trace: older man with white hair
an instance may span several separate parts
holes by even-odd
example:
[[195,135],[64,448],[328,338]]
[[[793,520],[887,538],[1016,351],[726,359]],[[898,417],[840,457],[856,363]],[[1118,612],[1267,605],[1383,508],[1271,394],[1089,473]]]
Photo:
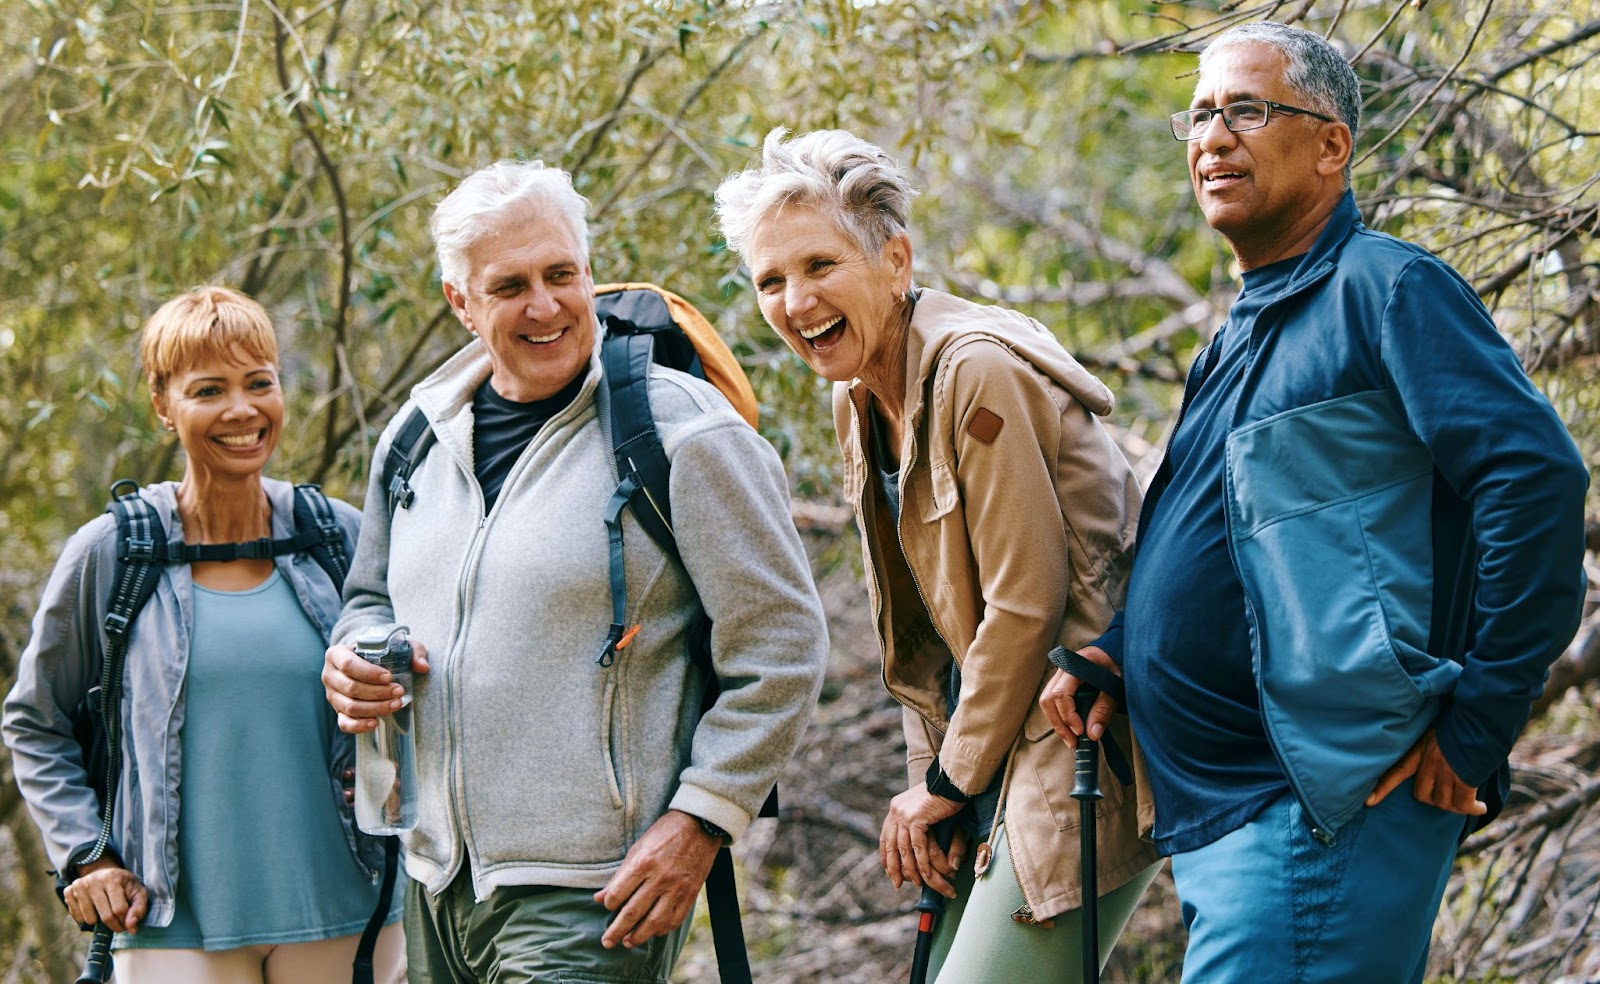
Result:
[[[681,561],[670,557],[625,514],[628,621],[638,627],[625,651],[597,663],[612,619],[605,512],[618,480],[596,404],[600,345],[582,199],[564,172],[535,163],[501,162],[472,174],[439,205],[432,222],[447,300],[473,340],[413,390],[410,404],[424,413],[437,443],[409,476],[415,499],[390,517],[380,467],[375,467],[336,643],[390,621],[409,625],[417,654],[414,717],[418,803],[416,828],[406,835],[408,957],[413,981],[666,981],[682,946],[688,915],[720,845],[744,833],[798,742],[819,690],[828,644],[821,609],[788,507],[787,485],[776,454],[711,385],[674,370],[650,368],[650,405],[670,463],[672,514]],[[398,684],[340,644],[328,650],[323,679],[344,731],[367,732],[400,706]],[[711,621],[710,651],[722,693],[701,718],[707,676],[687,655],[703,609]],[[390,424],[374,459],[381,464],[398,426]]]

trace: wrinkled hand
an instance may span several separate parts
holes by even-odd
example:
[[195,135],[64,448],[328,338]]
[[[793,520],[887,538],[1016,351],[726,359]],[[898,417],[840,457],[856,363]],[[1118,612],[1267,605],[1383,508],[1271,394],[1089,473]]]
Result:
[[959,867],[965,848],[965,837],[954,838],[948,855],[929,834],[933,825],[959,812],[964,804],[928,793],[925,783],[920,783],[892,798],[880,835],[880,860],[887,875],[897,890],[907,881],[920,886],[927,885],[948,898],[956,898],[956,892],[950,881]]
[[[404,689],[394,681],[392,672],[357,656],[349,645],[334,645],[326,650],[324,667],[321,675],[327,701],[338,714],[338,727],[344,732],[358,734],[376,729],[379,718],[399,710]],[[425,645],[413,640],[412,668],[414,673],[427,673],[429,669]]]
[[83,925],[92,925],[100,921],[115,932],[136,932],[148,910],[148,894],[141,880],[110,858],[104,858],[80,868],[80,875],[64,890],[64,899],[73,918]]
[[709,873],[722,840],[706,832],[694,816],[670,809],[629,849],[621,867],[593,899],[616,914],[600,941],[607,950],[620,943],[629,948],[676,929],[683,923]]
[[1413,778],[1413,797],[1420,802],[1449,812],[1478,817],[1487,813],[1487,805],[1477,797],[1477,790],[1463,782],[1438,747],[1434,729],[1430,727],[1402,757],[1385,772],[1366,801],[1368,808],[1376,805],[1408,778]]
[[[1082,681],[1062,670],[1058,670],[1043,690],[1039,701],[1057,735],[1070,747],[1075,749],[1078,736],[1085,734],[1092,740],[1099,740],[1114,714],[1121,710],[1119,703],[1104,693],[1100,694],[1092,706],[1085,722],[1077,712],[1074,699]],[[1121,669],[1107,653],[1095,646],[1089,646],[1077,651],[1086,659],[1121,676]]]

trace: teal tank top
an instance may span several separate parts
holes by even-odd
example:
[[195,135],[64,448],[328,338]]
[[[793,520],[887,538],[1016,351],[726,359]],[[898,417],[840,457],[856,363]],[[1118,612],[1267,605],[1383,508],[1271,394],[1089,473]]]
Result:
[[195,586],[195,618],[185,682],[175,914],[171,925],[118,936],[118,946],[220,950],[250,945],[313,941],[360,933],[376,904],[377,888],[358,866],[340,820],[329,754],[337,725],[320,681],[326,640],[300,607],[290,586],[276,570],[260,587],[229,593]]

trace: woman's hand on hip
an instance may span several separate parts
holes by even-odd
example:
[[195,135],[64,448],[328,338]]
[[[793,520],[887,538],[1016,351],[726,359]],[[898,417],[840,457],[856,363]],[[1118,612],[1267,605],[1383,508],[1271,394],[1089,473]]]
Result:
[[[1085,719],[1078,714],[1074,698],[1083,681],[1062,670],[1057,670],[1043,690],[1039,702],[1057,735],[1071,748],[1076,748],[1077,738],[1087,733],[1089,739],[1098,740],[1114,714],[1121,710],[1117,701],[1103,693],[1098,696]],[[1086,659],[1121,676],[1121,668],[1099,647],[1089,646],[1077,651]]]
[[926,885],[951,899],[957,895],[950,881],[960,864],[965,844],[965,838],[954,839],[948,854],[929,833],[933,825],[959,812],[965,804],[928,793],[923,782],[892,798],[880,837],[880,861],[896,890],[908,881],[919,886]]
[[147,891],[139,878],[109,857],[83,866],[78,877],[63,892],[70,914],[81,924],[89,926],[101,921],[115,932],[136,932],[147,912],[148,904]]

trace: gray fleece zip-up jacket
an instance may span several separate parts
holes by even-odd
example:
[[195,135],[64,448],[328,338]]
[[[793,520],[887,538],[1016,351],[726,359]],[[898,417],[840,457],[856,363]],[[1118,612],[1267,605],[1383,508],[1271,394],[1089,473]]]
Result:
[[[600,888],[619,867],[630,845],[668,809],[680,809],[740,836],[798,743],[819,692],[828,649],[823,613],[790,512],[786,481],[776,453],[710,385],[681,373],[653,366],[649,395],[671,468],[671,502],[682,567],[661,551],[630,513],[624,512],[627,622],[642,628],[609,667],[597,663],[611,619],[605,508],[618,480],[596,410],[598,343],[578,398],[544,425],[520,456],[488,515],[472,464],[472,395],[492,369],[485,349],[475,340],[412,391],[412,401],[429,419],[437,442],[410,477],[416,500],[390,518],[377,466],[366,499],[364,526],[334,638],[347,641],[368,626],[396,620],[427,648],[432,672],[416,677],[414,731],[419,792],[417,828],[404,836],[408,873],[436,894],[469,862],[478,900],[504,885]],[[713,620],[712,658],[724,688],[710,712],[698,717],[705,681],[685,649],[697,596]],[[396,425],[390,423],[373,460],[383,462]]]
[[[99,675],[106,638],[103,623],[115,573],[118,538],[114,517],[105,513],[80,528],[65,544],[34,618],[32,636],[19,661],[16,683],[4,702],[3,730],[21,792],[43,836],[51,862],[63,871],[97,841],[100,823],[79,747],[73,737],[69,714]],[[182,785],[181,730],[186,713],[185,682],[194,614],[194,593],[189,564],[165,565],[156,591],[135,620],[124,671],[122,764],[111,847],[150,893],[146,926],[168,926],[174,913],[174,889],[180,876],[177,837]],[[326,634],[340,613],[340,597],[315,559],[304,553],[277,557],[274,562],[310,620]],[[367,873],[375,878],[382,861],[382,841],[358,832],[343,793],[342,771],[354,764],[352,737],[334,730],[328,750],[328,771],[317,778],[337,805],[349,845]],[[275,539],[294,535],[293,485],[264,477],[262,483],[272,508],[271,531]],[[177,483],[165,482],[140,490],[162,519],[168,540],[184,539],[176,502]],[[330,498],[349,553],[356,542],[360,516],[350,504]]]

